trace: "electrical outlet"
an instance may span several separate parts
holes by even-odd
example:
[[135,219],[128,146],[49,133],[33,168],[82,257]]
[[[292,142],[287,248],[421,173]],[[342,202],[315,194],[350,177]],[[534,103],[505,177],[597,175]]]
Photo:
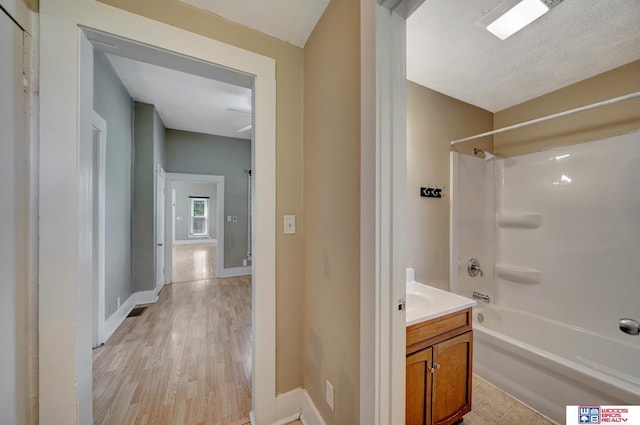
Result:
[[121,298],[119,297],[117,297],[116,302],[116,310],[120,308],[121,304]]
[[329,380],[326,380],[326,401],[333,412],[334,408],[334,397],[335,393],[334,392],[334,386],[331,384]]

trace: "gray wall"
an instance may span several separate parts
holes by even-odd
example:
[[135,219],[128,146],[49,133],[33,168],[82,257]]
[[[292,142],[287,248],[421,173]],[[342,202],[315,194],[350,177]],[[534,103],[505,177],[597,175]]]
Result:
[[105,251],[105,267],[106,271],[105,286],[105,313],[108,318],[116,310],[116,300],[119,296],[123,304],[132,292],[131,269],[131,237],[132,161],[132,125],[133,107],[131,98],[104,54],[94,51],[94,110],[107,122],[106,163],[106,203],[105,226],[106,230]]
[[216,239],[217,237],[216,227],[217,223],[216,205],[217,199],[217,188],[215,183],[198,183],[176,182],[172,185],[176,192],[176,202],[175,231],[175,238],[177,241],[198,239],[189,236],[190,201],[189,196],[209,197],[209,238]]
[[156,217],[155,205],[156,201],[156,169],[158,164],[164,168],[164,127],[153,105],[135,102],[135,119],[134,132],[135,142],[133,200],[133,235],[132,240],[133,262],[133,285],[134,291],[153,290],[156,285],[156,270],[155,266],[156,246],[156,233],[155,229]]
[[[225,203],[224,242],[225,268],[242,267],[242,260],[247,257],[248,219],[247,188],[248,176],[245,170],[251,169],[251,144],[250,140],[239,139],[167,129],[165,134],[166,140],[166,172],[217,175],[225,176],[225,188],[224,199]],[[237,223],[225,221],[227,215],[238,216]]]

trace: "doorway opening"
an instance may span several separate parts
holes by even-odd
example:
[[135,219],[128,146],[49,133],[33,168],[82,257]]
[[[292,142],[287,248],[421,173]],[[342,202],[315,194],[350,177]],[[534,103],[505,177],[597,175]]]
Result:
[[167,224],[167,234],[171,236],[171,253],[167,252],[167,272],[171,283],[177,283],[221,277],[225,262],[225,176],[194,174],[168,173],[168,193],[172,200],[167,207],[167,217],[171,217]]
[[[252,289],[256,277],[246,257],[252,252],[250,190],[247,173],[256,160],[253,151],[253,77],[213,65],[206,69],[197,66],[169,64],[161,55],[172,55],[95,31],[84,30],[92,46],[94,107],[104,113],[104,131],[94,131],[94,137],[106,151],[102,168],[94,159],[94,206],[110,219],[119,212],[121,220],[103,222],[103,234],[98,224],[94,225],[94,243],[104,248],[94,250],[94,274],[98,283],[94,314],[97,319],[97,342],[93,355],[93,423],[116,424],[128,418],[184,418],[186,410],[190,421],[232,422],[248,417],[252,407],[253,342]],[[180,266],[191,274],[178,279],[175,252],[191,247],[193,260]],[[219,114],[228,114],[234,137],[223,134],[229,129],[211,127],[211,121],[220,122]],[[113,271],[130,271],[128,286],[114,284]],[[147,305],[144,315],[129,314],[139,305]],[[105,318],[107,331],[101,334],[98,326]],[[100,281],[100,263],[107,271]],[[99,185],[107,187],[101,199]],[[122,387],[131,391],[123,398]]]

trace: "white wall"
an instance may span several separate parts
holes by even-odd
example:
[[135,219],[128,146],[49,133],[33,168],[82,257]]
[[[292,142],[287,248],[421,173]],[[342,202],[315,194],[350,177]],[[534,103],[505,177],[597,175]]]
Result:
[[618,329],[618,319],[625,317],[640,319],[640,286],[638,282],[638,263],[640,251],[640,132],[603,140],[514,157],[501,161],[504,170],[498,181],[502,181],[502,194],[498,213],[540,213],[541,225],[534,228],[497,227],[498,249],[497,262],[507,267],[524,267],[541,272],[536,283],[523,283],[497,276],[497,290],[501,304],[557,320],[630,343],[638,343],[637,338],[623,334]]
[[[186,241],[196,239],[216,239],[217,235],[216,229],[217,217],[216,213],[217,191],[216,184],[200,183],[174,182],[173,187],[176,191],[175,241]],[[209,197],[209,236],[197,238],[189,237],[190,200],[189,196],[202,197]]]

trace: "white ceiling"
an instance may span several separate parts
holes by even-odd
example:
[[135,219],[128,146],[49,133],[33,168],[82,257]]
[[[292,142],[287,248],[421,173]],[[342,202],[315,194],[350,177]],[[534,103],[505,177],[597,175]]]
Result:
[[106,55],[133,99],[137,101],[154,105],[167,128],[208,134],[247,139],[251,137],[251,129],[240,132],[235,131],[252,122],[252,92],[250,88],[242,87],[195,75],[111,54]]
[[331,0],[193,0],[180,0],[186,3],[219,15],[225,18],[275,37],[300,47],[304,47],[309,36]]
[[504,41],[498,39],[476,23],[503,0],[427,0],[407,21],[407,73],[410,80],[437,91],[493,112],[515,105],[633,61],[640,59],[640,0],[565,0],[529,26]]

